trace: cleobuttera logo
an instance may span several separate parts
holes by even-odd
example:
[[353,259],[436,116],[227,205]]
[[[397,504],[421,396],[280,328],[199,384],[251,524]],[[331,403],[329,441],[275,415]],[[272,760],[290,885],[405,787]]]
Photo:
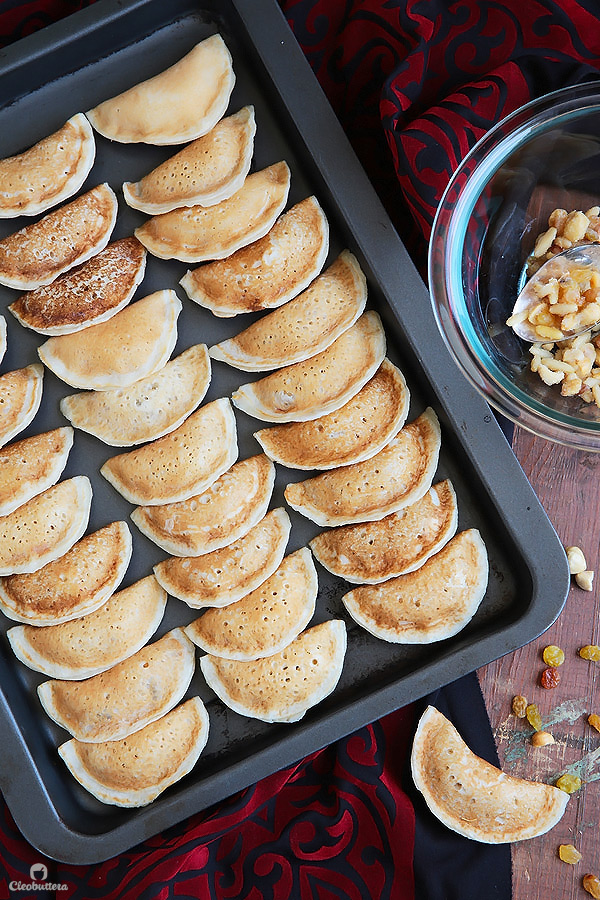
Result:
[[30,876],[33,881],[43,881],[47,880],[48,874],[48,870],[46,866],[42,863],[36,863],[31,866],[30,871]]

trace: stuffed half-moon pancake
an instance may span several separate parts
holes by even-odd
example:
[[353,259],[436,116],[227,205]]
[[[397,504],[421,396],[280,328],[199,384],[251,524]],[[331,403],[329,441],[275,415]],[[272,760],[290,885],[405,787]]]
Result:
[[380,451],[404,425],[408,413],[410,397],[408,387],[401,371],[385,358],[376,373],[350,400],[336,411],[309,421],[285,423],[260,430],[253,435],[269,457],[287,467],[304,470],[337,468],[368,459]]
[[256,589],[235,603],[224,608],[208,610],[184,630],[187,636],[204,651],[214,656],[235,660],[255,660],[270,656],[282,650],[295,639],[311,620],[314,613],[318,586],[316,570],[309,550],[305,547],[285,557],[277,570]]
[[238,462],[222,475],[205,491],[182,502],[137,507],[130,516],[142,533],[167,552],[174,556],[199,556],[227,546],[242,537],[265,516],[273,492],[275,477],[275,467],[267,457],[261,454]]
[[510,776],[472,752],[449,720],[434,707],[428,706],[420,719],[413,741],[411,756],[411,770],[416,787],[422,794],[431,812],[448,828],[470,839],[490,844],[509,843],[532,838],[547,832],[559,822],[567,806],[569,794],[552,785]]
[[324,272],[299,296],[261,318],[239,334],[210,348],[210,356],[244,371],[261,371],[275,369],[307,359],[324,350],[356,321],[364,309],[367,297],[366,281],[356,258],[348,251],[343,251],[336,261]]
[[476,612],[486,591],[488,579],[488,560],[485,546],[477,529],[469,529],[456,535],[436,554],[415,571],[388,580],[380,584],[364,585],[353,589],[342,598],[345,607],[356,622],[376,637],[393,643],[422,644],[449,638],[464,628]]
[[85,389],[106,390],[127,386],[140,379],[161,369],[170,357],[177,340],[177,320],[182,307],[180,300],[173,290],[159,290],[127,306],[107,321],[74,333],[51,337],[38,348],[38,354],[43,363],[62,380],[71,386]]
[[146,251],[135,237],[126,237],[111,243],[85,263],[63,274],[48,285],[40,287],[21,296],[7,307],[22,325],[42,334],[49,335],[67,334],[107,320],[117,313],[129,303],[144,276],[146,260]]
[[0,376],[0,447],[4,445],[28,426],[36,415],[42,399],[44,370],[42,364],[34,364],[6,373]]
[[15,655],[26,665],[53,678],[61,679],[82,680],[106,670],[140,650],[148,641],[160,625],[166,606],[166,594],[152,574],[115,593],[97,610],[70,622],[42,627],[21,625],[8,629],[7,636]]
[[67,396],[60,401],[61,412],[75,427],[92,434],[110,446],[129,446],[157,439],[178,427],[201,403],[209,386],[211,375],[210,359],[205,345],[199,344],[187,349],[156,372],[141,379],[128,386],[105,391],[89,391]]
[[151,218],[135,230],[135,235],[151,254],[163,259],[175,259],[188,262],[221,259],[264,236],[272,226],[286,204],[290,183],[290,169],[283,161],[247,176],[241,188],[229,198],[209,207],[196,206],[180,208]]
[[287,486],[284,495],[290,506],[321,526],[333,526],[378,520],[415,502],[429,490],[437,467],[441,442],[439,423],[433,409],[427,409],[417,420],[404,426],[388,444],[374,456],[364,461],[328,471],[314,477]]
[[164,715],[182,699],[193,676],[195,665],[195,648],[180,628],[176,628],[151,644],[147,644],[131,656],[106,671],[82,681],[50,680],[38,686],[38,696],[47,714],[76,738],[86,743],[122,739]]
[[101,103],[86,113],[97,132],[110,139],[124,143],[141,142],[158,145],[172,145],[188,142],[208,132],[225,113],[235,81],[231,56],[221,36],[216,33],[196,45],[176,63],[156,75]]
[[338,619],[315,625],[303,632],[283,650],[269,657],[255,661],[228,660],[207,655],[200,658],[201,670],[208,684],[224,704],[239,714],[267,722],[295,722],[302,718],[307,711],[333,692],[341,676],[346,650],[346,628],[344,622]]
[[350,400],[376,372],[385,357],[386,343],[385,335],[379,315],[374,310],[364,314],[326,349],[307,360],[285,367],[252,383],[244,384],[231,395],[234,404],[250,415],[266,421],[283,422],[311,420],[337,410]]
[[101,474],[132,504],[163,505],[186,500],[206,490],[232,465],[238,456],[237,434],[234,414],[228,399],[222,398],[205,405],[191,415],[174,431],[146,445],[108,459],[100,469]]
[[140,807],[149,804],[167,788],[177,782],[192,770],[207,742],[209,730],[209,716],[199,696],[184,702],[156,721],[124,739],[90,744],[71,739],[59,746],[58,751],[73,776],[84,788],[102,802],[122,807]]
[[22,153],[0,160],[0,218],[39,214],[69,198],[80,189],[92,167],[95,157],[95,140],[91,126],[83,113],[78,113],[69,119],[63,126]]
[[186,273],[180,282],[190,299],[221,317],[231,317],[239,314],[279,307],[303,291],[319,273],[325,263],[329,247],[329,226],[323,211],[315,196],[311,196],[293,206],[279,217],[265,236],[225,258],[208,263]]
[[116,220],[117,210],[117,198],[108,184],[102,184],[66,204],[49,212],[45,216],[0,240],[0,283],[16,289],[31,290],[48,284],[64,272],[86,261],[105,247],[108,242]]
[[64,469],[73,443],[73,430],[68,426],[22,439],[7,446],[0,450],[0,517],[7,515],[32,498],[56,483]]
[[91,507],[92,491],[89,478],[79,475],[56,484],[31,499],[11,513],[0,519],[0,576],[34,572],[46,564],[62,556],[83,534],[87,526]]
[[310,541],[311,550],[319,562],[332,573],[352,583],[379,583],[388,579],[417,569],[444,546],[456,532],[458,515],[456,495],[450,481],[446,480],[435,485],[415,503],[377,521],[347,525],[325,531]]
[[61,557],[43,566],[35,572],[0,578],[0,608],[5,615],[13,620],[37,626],[56,625],[87,615],[102,606],[118,587],[126,573],[132,554],[132,538],[127,523],[123,521],[116,521],[81,538]]
[[256,128],[253,106],[247,106],[234,115],[221,119],[210,132],[187,145],[174,156],[165,161],[136,183],[128,182],[123,183],[123,194],[128,205],[150,215],[162,214],[183,206],[211,206],[228,198],[241,188],[250,169]]
[[268,513],[242,537],[227,546],[197,557],[170,557],[154,566],[155,577],[168,593],[182,600],[193,608],[211,607],[221,608],[237,601],[257,588],[274,573],[283,559],[291,528],[289,516],[282,507]]

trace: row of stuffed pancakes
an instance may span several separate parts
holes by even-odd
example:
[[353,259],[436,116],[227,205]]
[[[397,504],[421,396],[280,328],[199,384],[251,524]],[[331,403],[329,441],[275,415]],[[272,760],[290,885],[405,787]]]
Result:
[[[43,366],[36,364],[0,376],[0,514],[0,603],[6,615],[21,623],[7,632],[14,652],[25,664],[52,677],[38,689],[46,713],[74,736],[58,750],[77,779],[101,801],[126,805],[144,805],[190,770],[207,742],[209,717],[199,697],[181,703],[195,671],[195,644],[205,652],[199,663],[210,688],[234,711],[269,722],[294,722],[336,688],[346,653],[346,626],[340,617],[311,626],[319,587],[313,557],[337,576],[358,585],[341,599],[354,620],[380,639],[406,643],[439,640],[456,633],[474,615],[488,584],[486,549],[474,528],[457,534],[456,496],[448,480],[432,486],[440,448],[440,427],[431,408],[406,425],[410,399],[403,373],[387,358],[384,328],[377,313],[367,309],[366,279],[355,256],[346,249],[324,270],[329,248],[327,220],[315,196],[285,210],[291,174],[285,161],[250,174],[255,126],[252,106],[224,118],[234,81],[230,52],[217,34],[163,73],[68,121],[63,129],[20,156],[0,161],[0,186],[14,185],[14,205],[5,200],[3,216],[41,214],[78,191],[94,164],[94,130],[113,141],[187,145],[141,181],[122,185],[127,204],[152,216],[130,237],[109,243],[117,213],[116,195],[104,183],[0,241],[0,283],[24,292],[8,308],[21,324],[47,337],[37,350],[42,364],[79,392],[62,398],[61,410],[71,425],[10,443],[33,420],[42,398]],[[85,475],[59,481],[73,442],[73,425],[124,451],[108,459],[100,472],[135,508],[130,519],[168,556],[143,580],[118,591],[132,553],[131,532],[123,521],[86,535],[92,495]],[[173,289],[161,290],[130,303],[144,276],[146,254],[202,264],[180,279],[188,298],[221,317],[270,310],[246,329],[213,347],[195,344],[173,359],[181,302]],[[292,522],[285,508],[270,509],[277,465],[321,473],[285,487],[288,506],[327,529],[298,551],[285,555]],[[18,169],[55,156],[59,146],[64,176],[43,179],[56,187],[52,197],[22,198]],[[211,359],[244,371],[270,373],[202,406],[211,379]],[[162,619],[169,594],[204,612],[199,618],[149,644]],[[239,461],[235,408],[268,424],[254,436],[263,452]],[[152,127],[143,115],[152,97]]]

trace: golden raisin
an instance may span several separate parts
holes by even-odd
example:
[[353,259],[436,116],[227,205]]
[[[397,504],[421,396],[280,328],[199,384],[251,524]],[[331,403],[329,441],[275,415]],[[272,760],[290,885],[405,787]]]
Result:
[[520,718],[524,718],[526,716],[527,702],[526,698],[521,695],[516,695],[512,701],[512,711],[514,715]]
[[600,900],[600,880],[597,876],[590,874],[586,874],[583,878],[583,887],[591,896]]
[[541,686],[546,689],[551,689],[555,688],[559,685],[561,678],[560,672],[555,668],[547,668],[542,673],[540,679]]
[[529,723],[534,729],[536,731],[542,730],[542,720],[538,708],[536,704],[529,704],[526,709],[526,716]]
[[581,658],[594,661],[600,661],[600,646],[596,645],[586,645],[579,649],[579,654]]
[[555,786],[569,794],[571,794],[578,790],[581,786],[582,782],[578,776],[567,773],[565,773],[558,778]]
[[593,713],[589,715],[587,720],[589,724],[599,732],[600,732],[600,716]]
[[571,844],[561,844],[558,851],[560,859],[564,862],[574,865],[582,859],[582,854]]
[[565,657],[564,651],[555,645],[550,645],[545,647],[542,654],[543,660],[547,666],[557,667],[563,664]]

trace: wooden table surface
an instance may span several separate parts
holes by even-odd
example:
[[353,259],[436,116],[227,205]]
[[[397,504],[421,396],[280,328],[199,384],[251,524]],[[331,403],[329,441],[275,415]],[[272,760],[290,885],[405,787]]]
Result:
[[[548,834],[512,845],[514,900],[587,900],[591,897],[582,887],[584,873],[600,874],[600,734],[586,722],[589,712],[600,714],[600,663],[588,662],[577,655],[581,645],[600,643],[599,591],[600,585],[600,454],[569,450],[517,429],[512,443],[516,455],[564,545],[579,545],[585,553],[588,568],[595,571],[594,590],[588,593],[577,586],[574,578],[565,607],[557,620],[540,638],[478,671],[498,749],[501,766],[507,773],[530,779],[553,781],[566,770],[581,777],[584,785],[572,795],[562,820]],[[555,743],[539,749],[530,743],[532,731],[527,722],[511,714],[511,700],[518,693],[539,706],[545,729],[553,735]],[[555,643],[565,652],[565,662],[560,668],[561,682],[551,691],[540,686],[540,676],[545,667],[541,654],[544,646]],[[566,864],[557,856],[560,843],[573,843],[584,856],[577,865]]]

